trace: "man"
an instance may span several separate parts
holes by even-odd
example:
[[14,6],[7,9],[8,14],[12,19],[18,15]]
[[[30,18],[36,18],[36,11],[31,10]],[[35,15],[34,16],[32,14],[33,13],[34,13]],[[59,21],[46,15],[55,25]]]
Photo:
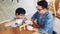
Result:
[[53,16],[52,15],[47,8],[48,8],[48,3],[45,1],[39,1],[37,4],[37,9],[38,11],[33,15],[31,19],[34,24],[36,19],[37,21],[37,26],[38,24],[39,28],[35,28],[32,30],[40,32],[40,34],[44,34],[49,33],[47,34],[52,34],[53,30]]

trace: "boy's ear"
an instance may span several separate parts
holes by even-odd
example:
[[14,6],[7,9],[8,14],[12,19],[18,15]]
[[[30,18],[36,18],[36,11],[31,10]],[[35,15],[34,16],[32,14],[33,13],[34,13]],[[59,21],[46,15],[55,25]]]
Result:
[[18,13],[15,14],[18,15]]

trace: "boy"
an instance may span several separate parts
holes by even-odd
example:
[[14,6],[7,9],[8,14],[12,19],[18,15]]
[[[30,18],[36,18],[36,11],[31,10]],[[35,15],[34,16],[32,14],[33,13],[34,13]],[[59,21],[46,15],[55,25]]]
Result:
[[[10,26],[14,28],[21,25],[23,25],[19,28],[24,27],[26,24],[24,24],[24,22],[26,19],[25,18],[26,11],[23,8],[18,8],[16,9],[15,14],[16,17],[13,20],[5,24],[6,27]],[[24,24],[24,25],[23,24]]]

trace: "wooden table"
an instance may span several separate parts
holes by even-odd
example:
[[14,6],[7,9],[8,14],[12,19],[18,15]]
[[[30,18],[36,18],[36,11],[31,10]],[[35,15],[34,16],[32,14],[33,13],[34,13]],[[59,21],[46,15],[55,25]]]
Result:
[[[15,27],[17,28],[11,28],[7,30],[3,31],[0,32],[0,34],[32,34],[34,32],[32,31],[24,30],[23,27],[21,32],[19,29],[19,27]],[[37,25],[33,24],[32,26],[36,28],[37,28]]]

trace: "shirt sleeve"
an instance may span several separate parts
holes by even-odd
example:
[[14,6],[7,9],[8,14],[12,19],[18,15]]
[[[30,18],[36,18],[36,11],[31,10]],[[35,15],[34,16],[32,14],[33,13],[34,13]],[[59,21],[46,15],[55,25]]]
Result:
[[31,19],[33,19],[33,20],[37,19],[38,13],[37,11],[32,17]]
[[38,31],[42,33],[44,33],[48,32],[49,28],[52,28],[53,24],[53,16],[49,15],[45,22],[44,28],[38,28]]

